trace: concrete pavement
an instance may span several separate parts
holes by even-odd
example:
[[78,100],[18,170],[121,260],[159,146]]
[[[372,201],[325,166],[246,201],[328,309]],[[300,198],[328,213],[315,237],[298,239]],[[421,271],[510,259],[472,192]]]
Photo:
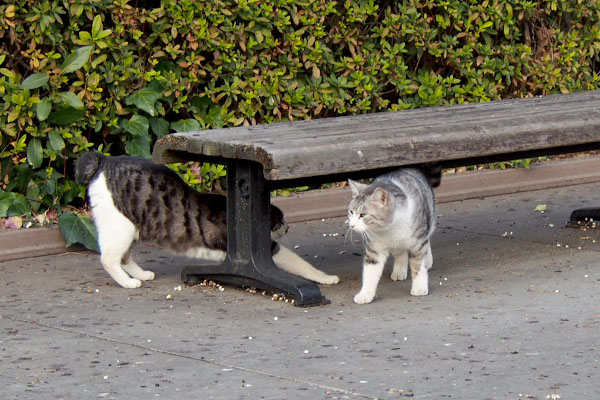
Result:
[[[294,224],[283,242],[320,268],[341,275],[341,284],[320,289],[332,304],[302,309],[264,295],[230,287],[185,286],[179,280],[182,260],[148,247],[138,247],[136,258],[145,267],[157,272],[157,279],[133,290],[119,288],[102,269],[97,254],[80,252],[0,262],[0,391],[2,399],[361,399],[398,399],[406,397],[421,399],[600,399],[600,233],[596,230],[565,229],[571,209],[600,205],[600,183],[440,204],[437,230],[433,239],[434,268],[430,271],[430,295],[419,298],[410,296],[410,281],[392,282],[386,269],[374,303],[358,306],[351,301],[360,286],[362,244],[347,237],[343,218]],[[547,204],[545,213],[533,211],[539,204]]]

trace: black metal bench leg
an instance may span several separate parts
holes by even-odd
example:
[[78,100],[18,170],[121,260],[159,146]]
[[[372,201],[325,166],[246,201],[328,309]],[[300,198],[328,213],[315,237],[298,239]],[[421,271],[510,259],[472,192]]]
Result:
[[189,282],[202,277],[236,285],[282,292],[293,297],[297,306],[306,306],[322,304],[324,300],[317,285],[309,281],[286,272],[276,267],[273,261],[271,253],[270,218],[270,196],[260,164],[241,160],[237,160],[228,165],[227,173],[228,185],[227,210],[228,248],[226,261],[220,266],[187,266],[182,272],[182,281]]
[[568,226],[573,227],[577,227],[582,225],[592,225],[595,221],[598,225],[600,222],[600,207],[592,207],[588,208],[583,208],[574,210],[571,214],[569,219]]

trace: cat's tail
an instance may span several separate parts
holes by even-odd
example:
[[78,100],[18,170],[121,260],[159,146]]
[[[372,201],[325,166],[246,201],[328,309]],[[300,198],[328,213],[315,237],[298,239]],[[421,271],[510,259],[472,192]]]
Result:
[[80,184],[84,185],[88,185],[96,173],[100,163],[100,160],[104,157],[101,153],[95,152],[84,152],[78,159],[76,163],[75,170],[75,180]]
[[442,167],[440,163],[427,163],[429,164],[424,164],[419,167],[419,169],[423,174],[432,188],[438,187],[440,185],[442,176]]

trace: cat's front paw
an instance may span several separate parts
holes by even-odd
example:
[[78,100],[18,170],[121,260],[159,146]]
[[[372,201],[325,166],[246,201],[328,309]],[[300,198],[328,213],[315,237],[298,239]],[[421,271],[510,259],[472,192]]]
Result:
[[331,285],[336,284],[340,282],[340,278],[336,275],[325,275],[325,277],[321,278],[318,283],[327,285]]
[[155,278],[155,274],[154,272],[145,270],[146,271],[142,271],[136,278],[142,281],[147,281],[156,279]]
[[124,288],[130,289],[137,288],[141,287],[141,281],[138,279],[132,278],[127,280],[119,282],[118,283]]
[[391,275],[391,279],[394,281],[402,281],[407,279],[407,269],[403,269],[405,270],[398,271],[394,270]]
[[354,298],[354,302],[358,304],[367,304],[373,301],[374,297],[375,297],[375,293],[366,292],[360,291]]
[[411,295],[416,296],[423,296],[428,295],[428,289],[427,285],[416,285],[414,283],[411,289]]

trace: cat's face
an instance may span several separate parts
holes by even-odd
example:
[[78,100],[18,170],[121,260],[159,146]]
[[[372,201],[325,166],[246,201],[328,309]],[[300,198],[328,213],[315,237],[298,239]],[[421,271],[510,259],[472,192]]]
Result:
[[348,212],[348,222],[351,229],[357,232],[374,231],[385,229],[390,223],[393,211],[393,197],[383,188],[374,188],[370,186],[349,180],[350,185],[352,189],[352,198],[349,205]]

